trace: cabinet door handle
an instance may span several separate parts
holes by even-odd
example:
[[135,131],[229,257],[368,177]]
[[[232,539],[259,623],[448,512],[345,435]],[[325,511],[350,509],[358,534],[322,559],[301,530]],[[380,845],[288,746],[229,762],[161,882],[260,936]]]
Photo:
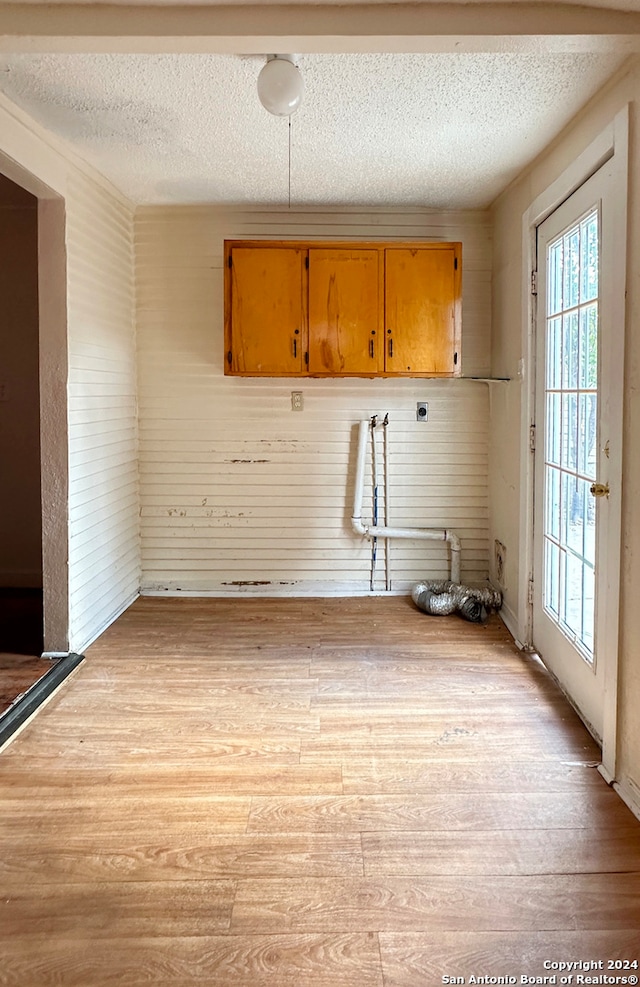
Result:
[[389,357],[393,357],[393,342],[392,338],[389,338],[388,344],[389,342],[388,351]]
[[297,357],[297,341],[294,337],[293,344],[293,354],[294,358]]
[[374,359],[374,341],[371,339],[369,342],[369,350],[370,358]]

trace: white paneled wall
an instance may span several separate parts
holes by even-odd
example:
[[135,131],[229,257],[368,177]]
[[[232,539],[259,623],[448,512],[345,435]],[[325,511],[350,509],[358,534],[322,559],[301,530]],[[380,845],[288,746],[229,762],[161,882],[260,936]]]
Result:
[[[252,212],[198,208],[144,208],[136,216],[136,254],[143,591],[286,594],[357,593],[369,590],[371,546],[350,529],[357,422],[374,414],[390,413],[390,517],[393,525],[451,526],[462,538],[462,570],[465,581],[485,580],[488,571],[487,520],[488,385],[465,380],[261,379],[223,377],[223,240],[237,238],[460,240],[463,244],[463,374],[486,375],[489,364],[491,242],[486,213],[374,212]],[[445,577],[449,569],[446,544],[396,540],[391,546],[392,588],[405,591],[416,579]],[[416,401],[429,401],[429,423],[416,422]],[[303,390],[304,411],[291,411],[291,390]],[[380,551],[376,589],[384,589],[384,554]],[[370,487],[365,494],[365,512],[371,512]]]
[[69,354],[69,525],[70,649],[82,649],[137,595],[140,579],[140,564],[135,343],[134,328],[133,215],[124,205],[79,172],[69,177],[66,200],[67,232]]

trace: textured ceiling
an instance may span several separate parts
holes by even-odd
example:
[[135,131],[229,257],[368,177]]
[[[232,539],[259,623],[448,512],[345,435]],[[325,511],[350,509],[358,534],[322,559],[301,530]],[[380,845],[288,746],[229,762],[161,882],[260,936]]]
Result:
[[297,59],[305,84],[304,104],[290,120],[271,116],[259,105],[255,80],[265,60],[259,56],[225,55],[25,54],[0,56],[0,90],[41,124],[65,141],[136,203],[218,203],[285,204],[289,198],[289,140],[291,136],[291,203],[310,205],[421,205],[450,208],[484,208],[553,138],[621,63],[621,56],[612,54],[304,54]]

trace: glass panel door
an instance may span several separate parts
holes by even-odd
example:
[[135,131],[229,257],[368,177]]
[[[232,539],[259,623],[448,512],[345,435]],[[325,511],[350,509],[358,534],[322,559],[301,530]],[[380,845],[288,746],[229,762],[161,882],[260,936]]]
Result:
[[[533,645],[598,738],[602,737],[605,705],[603,643],[607,635],[607,620],[616,601],[609,598],[610,575],[603,561],[612,558],[608,535],[612,501],[607,497],[594,497],[591,488],[597,481],[608,490],[611,392],[611,362],[607,347],[612,345],[612,283],[615,270],[611,248],[613,225],[609,206],[610,180],[605,165],[539,225],[537,233],[539,286],[537,299],[535,416],[537,436],[534,458],[534,498]],[[607,344],[602,343],[603,326],[608,330]]]
[[598,211],[595,207],[588,214],[565,230],[547,246],[546,266],[547,278],[545,326],[546,334],[544,469],[543,602],[544,611],[577,648],[586,661],[592,663],[594,658],[595,609],[594,602],[596,550],[596,510],[590,487],[596,479],[597,453],[598,391],[599,256]]

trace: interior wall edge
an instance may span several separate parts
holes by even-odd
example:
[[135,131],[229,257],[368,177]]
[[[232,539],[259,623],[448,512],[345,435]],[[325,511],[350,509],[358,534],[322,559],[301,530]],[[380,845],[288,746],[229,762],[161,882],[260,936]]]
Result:
[[107,629],[113,623],[142,595],[139,591],[132,594],[102,621],[101,625],[92,629],[89,635],[83,638],[77,638],[72,641],[71,650],[79,654],[83,654]]
[[[113,406],[113,384],[118,390],[130,385],[130,400],[124,398],[119,416],[106,416],[107,429],[116,432],[125,415],[134,419],[137,406],[134,333],[133,204],[93,170],[7,99],[0,97],[0,171],[39,198],[39,228],[50,229],[50,243],[40,243],[41,286],[47,286],[41,297],[41,341],[47,355],[41,366],[41,392],[43,396],[43,521],[48,533],[44,540],[45,572],[45,650],[66,653],[70,638],[88,637],[92,619],[100,630],[104,627],[100,593],[74,607],[75,598],[86,591],[86,580],[75,564],[77,536],[99,521],[121,532],[125,526],[117,492],[109,505],[100,500],[101,482],[95,466],[109,437],[103,432],[97,442],[92,423]],[[96,572],[111,571],[114,583],[118,583],[118,560],[102,549],[100,539],[94,540]],[[127,511],[135,517],[135,550],[137,554],[137,575],[124,588],[128,596],[140,580],[139,510],[127,499]],[[74,508],[76,490],[82,491],[85,502],[89,476],[96,503],[78,513]],[[129,436],[130,457],[137,477],[137,445]],[[117,382],[103,356],[108,352],[117,364]],[[97,304],[96,288],[106,304]]]
[[[5,95],[0,92],[0,121],[2,125],[2,136],[0,140],[0,151],[5,150],[8,155],[14,159],[14,164],[6,162],[2,168],[3,173],[39,198],[47,198],[50,190],[62,195],[66,194],[66,185],[69,169],[82,174],[120,203],[131,210],[135,208],[134,203],[96,169],[77,154],[69,143],[51,133]],[[26,159],[37,165],[33,167],[24,163]],[[30,178],[23,173],[24,166],[31,174]]]

